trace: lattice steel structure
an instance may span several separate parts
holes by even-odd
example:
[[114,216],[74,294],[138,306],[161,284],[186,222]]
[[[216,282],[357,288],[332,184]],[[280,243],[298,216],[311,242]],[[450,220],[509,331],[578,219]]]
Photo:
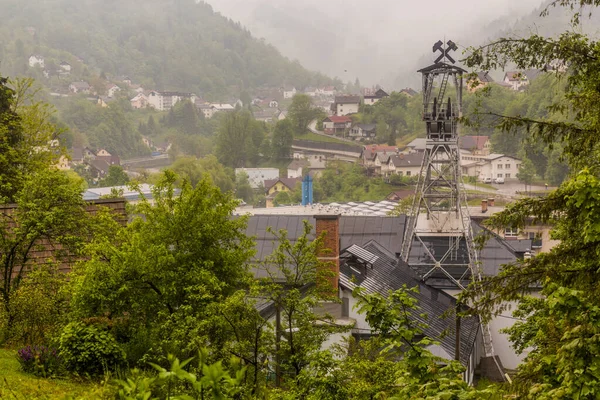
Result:
[[402,257],[427,283],[438,287],[464,289],[472,279],[476,263],[476,254],[473,248],[472,235],[465,194],[461,179],[459,146],[458,145],[458,118],[461,114],[463,82],[462,76],[466,71],[447,62],[454,62],[447,52],[455,49],[455,44],[448,40],[446,48],[441,41],[434,45],[434,52],[439,50],[441,54],[434,64],[418,71],[422,74],[423,118],[426,130],[426,143],[421,171],[416,191],[415,199],[402,246]]

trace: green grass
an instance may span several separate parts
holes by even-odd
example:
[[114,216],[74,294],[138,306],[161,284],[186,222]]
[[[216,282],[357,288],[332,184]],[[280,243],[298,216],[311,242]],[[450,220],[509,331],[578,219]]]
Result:
[[479,188],[493,190],[497,190],[499,189],[495,187],[490,184],[486,184],[481,182],[474,183],[470,183],[464,182],[477,188]]
[[20,365],[15,356],[16,350],[0,349],[0,399],[22,400],[31,399],[59,400],[68,399],[104,399],[111,398],[108,389],[99,383],[84,381],[78,381],[71,379],[49,379],[39,378],[33,375],[27,374],[20,370]]
[[338,143],[342,143],[359,147],[361,145],[337,139],[336,137],[330,136],[319,135],[312,132],[308,132],[307,134],[295,136],[294,139],[303,140],[317,141],[321,142]]

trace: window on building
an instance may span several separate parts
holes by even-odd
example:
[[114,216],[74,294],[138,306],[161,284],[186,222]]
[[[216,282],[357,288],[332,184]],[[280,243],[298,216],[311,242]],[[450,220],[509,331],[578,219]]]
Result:
[[406,174],[406,176],[411,176],[411,171],[407,171]]
[[511,167],[511,165],[509,164],[505,164],[505,169],[510,169]]
[[506,173],[505,176],[505,178],[510,178],[511,176],[511,174],[510,173]]
[[532,249],[537,249],[541,248],[543,244],[542,239],[541,233],[537,232],[528,232],[528,237],[532,242]]
[[502,164],[498,164],[497,167],[497,169],[502,169],[503,167],[503,165]]
[[520,169],[521,165],[522,164],[516,164],[516,169]]
[[497,174],[498,179],[499,178],[502,178],[503,176],[503,174],[499,173],[501,174]]
[[512,238],[517,238],[518,234],[518,229],[516,228],[506,228],[504,232],[504,235],[505,239]]

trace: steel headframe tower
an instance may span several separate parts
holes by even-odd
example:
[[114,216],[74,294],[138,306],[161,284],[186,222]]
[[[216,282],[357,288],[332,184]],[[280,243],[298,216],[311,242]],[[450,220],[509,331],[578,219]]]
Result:
[[434,64],[418,71],[422,74],[423,118],[426,129],[426,136],[424,156],[411,214],[408,221],[402,248],[402,257],[419,275],[424,281],[433,286],[450,289],[464,289],[474,276],[476,257],[473,247],[472,234],[465,193],[461,178],[457,119],[461,114],[463,81],[462,76],[466,71],[456,66],[449,52],[458,49],[452,41],[445,42],[439,41],[433,47],[434,53],[441,52]]

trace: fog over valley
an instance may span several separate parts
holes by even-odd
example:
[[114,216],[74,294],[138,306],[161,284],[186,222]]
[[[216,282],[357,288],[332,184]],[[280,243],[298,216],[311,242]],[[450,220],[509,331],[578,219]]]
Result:
[[255,36],[264,38],[286,56],[298,60],[307,68],[318,70],[344,81],[353,81],[358,77],[362,84],[406,85],[401,80],[418,78],[415,72],[419,58],[425,62],[433,60],[430,50],[433,42],[445,38],[454,40],[459,46],[459,52],[470,45],[477,44],[501,30],[509,28],[523,16],[529,14],[541,5],[541,0],[491,0],[483,2],[478,0],[417,2],[405,0],[378,0],[367,2],[356,0],[303,0],[298,2],[261,0],[208,0],[215,10],[247,27]]

